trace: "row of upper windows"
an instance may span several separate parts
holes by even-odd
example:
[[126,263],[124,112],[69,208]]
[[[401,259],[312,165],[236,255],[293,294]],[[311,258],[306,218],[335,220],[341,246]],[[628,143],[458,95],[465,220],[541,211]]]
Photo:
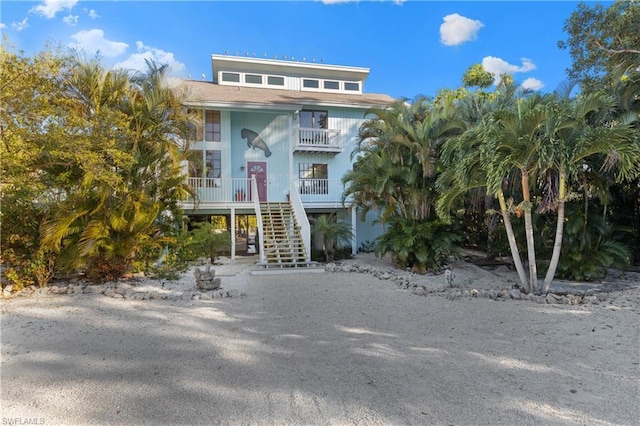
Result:
[[[280,76],[232,72],[220,72],[220,80],[223,84],[227,83],[231,83],[254,86],[263,86],[277,88],[285,88],[285,77]],[[361,92],[361,83],[359,82],[324,79],[302,78],[302,90],[320,91],[325,90],[330,91]]]

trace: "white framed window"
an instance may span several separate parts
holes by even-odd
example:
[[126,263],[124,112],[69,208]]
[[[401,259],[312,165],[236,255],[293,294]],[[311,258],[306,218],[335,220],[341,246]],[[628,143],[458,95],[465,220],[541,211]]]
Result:
[[245,83],[252,84],[262,85],[263,83],[263,76],[258,74],[245,74]]
[[285,81],[284,77],[280,76],[267,76],[267,85],[272,86],[283,86],[285,85]]
[[221,80],[225,82],[233,82],[237,83],[240,82],[240,73],[222,72],[221,76]]

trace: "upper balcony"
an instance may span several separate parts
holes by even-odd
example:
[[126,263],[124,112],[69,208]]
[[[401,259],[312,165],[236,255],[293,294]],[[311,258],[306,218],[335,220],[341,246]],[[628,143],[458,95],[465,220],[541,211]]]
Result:
[[302,128],[303,127],[297,129],[293,151],[298,152],[328,153],[337,154],[342,152],[343,148],[340,136],[340,131],[331,129],[307,128]]

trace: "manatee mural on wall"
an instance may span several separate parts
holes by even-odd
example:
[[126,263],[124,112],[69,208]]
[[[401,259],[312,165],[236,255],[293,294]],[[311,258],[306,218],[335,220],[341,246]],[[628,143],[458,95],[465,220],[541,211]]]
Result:
[[261,137],[255,132],[249,129],[243,128],[241,131],[241,137],[247,139],[247,146],[253,149],[257,148],[263,150],[265,154],[265,157],[269,157],[272,154],[267,145]]

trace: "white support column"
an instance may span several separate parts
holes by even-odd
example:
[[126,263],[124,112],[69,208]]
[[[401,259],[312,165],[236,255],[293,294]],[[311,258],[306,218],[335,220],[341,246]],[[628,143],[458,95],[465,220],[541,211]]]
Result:
[[296,111],[294,113],[289,115],[289,140],[288,163],[288,177],[290,198],[291,200],[291,192],[296,189],[290,184],[293,182],[294,171],[293,162],[293,149],[295,144],[297,140],[295,133],[297,126],[297,117],[300,112]]
[[230,209],[231,214],[230,218],[231,224],[231,260],[233,261],[235,260],[236,252],[236,240],[235,235],[236,237],[235,220],[235,207],[231,207],[231,211]]
[[357,210],[355,206],[352,206],[351,218],[352,234],[352,255],[356,255],[357,253],[357,232],[356,234],[357,228]]

